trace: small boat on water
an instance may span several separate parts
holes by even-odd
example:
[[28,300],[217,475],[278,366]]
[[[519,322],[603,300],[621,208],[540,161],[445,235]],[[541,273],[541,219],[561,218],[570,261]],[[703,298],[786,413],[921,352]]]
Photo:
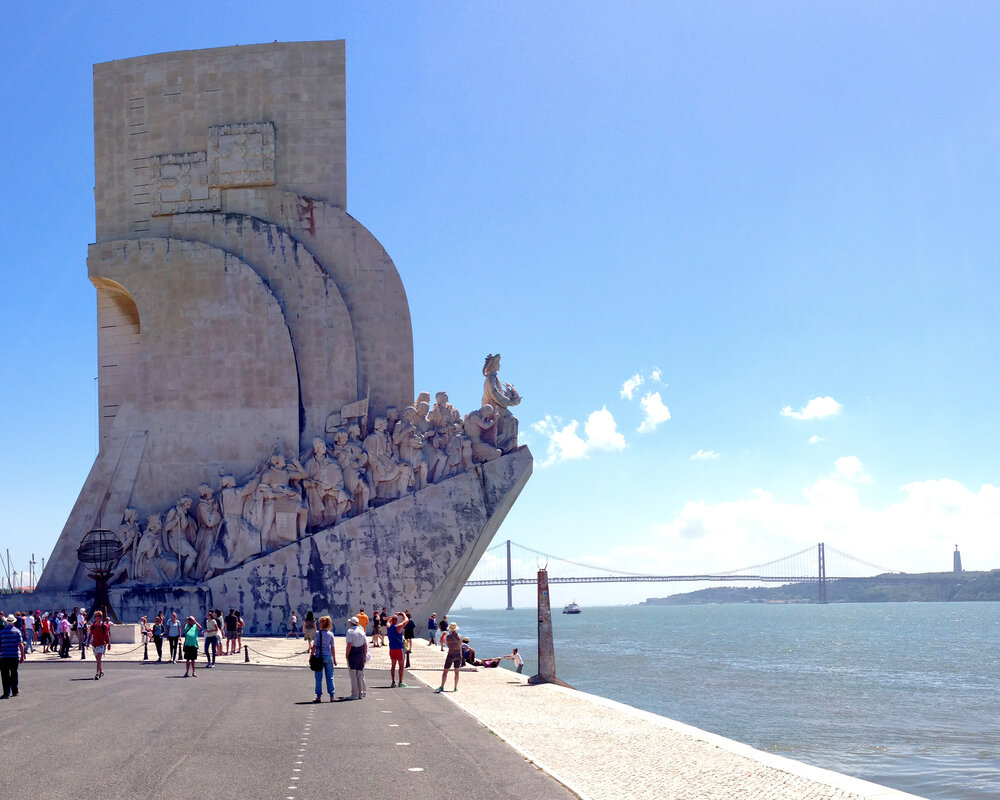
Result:
[[571,602],[565,606],[562,613],[565,614],[581,614],[582,611],[579,605],[575,602]]

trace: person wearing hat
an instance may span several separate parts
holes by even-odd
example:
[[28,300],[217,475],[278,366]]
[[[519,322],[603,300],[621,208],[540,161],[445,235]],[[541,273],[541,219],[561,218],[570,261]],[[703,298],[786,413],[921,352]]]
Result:
[[2,683],[2,694],[0,700],[19,695],[18,676],[18,666],[25,661],[24,639],[20,631],[14,624],[16,619],[12,613],[5,618],[6,625],[0,631],[0,683]]
[[351,686],[351,694],[347,699],[351,700],[362,699],[366,696],[366,686],[364,674],[364,668],[367,657],[368,645],[365,629],[360,625],[358,616],[352,616],[349,621],[350,626],[346,635],[346,655],[348,663]]
[[459,628],[457,624],[453,622],[448,625],[448,632],[444,638],[444,642],[448,650],[442,675],[441,685],[435,692],[444,692],[446,680],[449,668],[453,668],[454,674],[454,691],[457,691],[459,672],[463,660],[462,653],[462,639],[458,632]]
[[183,653],[186,666],[185,677],[188,677],[189,672],[192,677],[196,677],[196,672],[195,668],[199,650],[198,643],[198,634],[202,626],[199,624],[194,616],[188,616],[183,627]]

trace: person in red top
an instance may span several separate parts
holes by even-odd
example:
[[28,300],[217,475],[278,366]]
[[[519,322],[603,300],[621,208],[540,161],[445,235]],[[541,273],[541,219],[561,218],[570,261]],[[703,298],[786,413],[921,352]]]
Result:
[[93,618],[93,622],[90,627],[90,633],[89,637],[93,655],[96,661],[96,669],[95,680],[99,680],[103,675],[102,661],[103,655],[110,644],[110,624],[103,619],[103,615],[101,611],[95,611]]

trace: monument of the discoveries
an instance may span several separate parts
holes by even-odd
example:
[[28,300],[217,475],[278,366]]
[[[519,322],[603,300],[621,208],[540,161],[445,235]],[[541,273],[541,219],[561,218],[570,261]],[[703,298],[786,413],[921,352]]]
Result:
[[80,542],[90,529],[109,528],[125,543],[110,583],[113,606],[127,620],[164,608],[196,613],[209,608],[241,608],[251,632],[282,632],[291,610],[332,613],[338,630],[359,605],[407,607],[417,614],[449,608],[531,473],[531,454],[517,444],[516,389],[499,380],[500,355],[488,354],[482,367],[483,406],[462,417],[443,394],[414,393],[412,338],[407,298],[394,264],[375,238],[346,212],[345,46],[339,41],[261,45],[169,53],[95,65],[96,243],[89,247],[88,274],[97,291],[100,425],[100,451],[37,586],[40,605],[85,602],[94,584],[76,557]]

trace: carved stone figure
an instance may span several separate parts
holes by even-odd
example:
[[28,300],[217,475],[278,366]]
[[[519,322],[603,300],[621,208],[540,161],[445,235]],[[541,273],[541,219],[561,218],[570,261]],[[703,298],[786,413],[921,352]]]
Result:
[[492,445],[494,429],[497,423],[493,406],[487,403],[482,406],[480,410],[469,413],[465,418],[464,430],[472,444],[472,456],[475,463],[483,463],[494,459],[502,455],[501,451]]
[[262,470],[254,496],[259,512],[262,551],[268,551],[305,536],[308,515],[308,511],[298,488],[291,486],[292,482],[301,481],[309,476],[295,457],[288,462],[280,452],[275,452]]
[[455,407],[449,404],[447,392],[442,391],[438,391],[435,396],[436,401],[434,407],[428,412],[428,419],[435,429],[440,430],[448,428],[456,423],[461,422],[461,415]]
[[135,580],[140,583],[149,584],[164,584],[168,579],[162,564],[162,543],[161,539],[162,527],[158,513],[148,516],[146,528],[139,540],[136,547],[135,566]]
[[313,528],[333,526],[345,514],[350,510],[353,500],[352,494],[346,490],[342,468],[336,459],[329,455],[326,442],[320,436],[313,439],[313,448],[311,456],[305,461],[304,467],[308,476],[303,482],[306,492],[309,510],[309,525]]
[[367,456],[360,447],[350,442],[346,431],[341,430],[334,433],[335,455],[342,472],[345,488],[352,498],[352,506],[349,513],[353,516],[364,512],[368,507],[371,495],[371,491],[366,468]]
[[451,436],[447,428],[433,431],[425,437],[424,454],[428,461],[428,467],[427,482],[436,483],[447,477],[447,449]]
[[[434,429],[427,417],[430,407],[429,401],[423,400],[418,400],[414,406],[416,413],[413,418],[413,422],[421,434],[427,434]],[[421,393],[421,397],[426,397],[428,393]]]
[[136,578],[135,561],[136,555],[135,551],[140,535],[137,519],[138,513],[135,508],[127,507],[124,513],[122,523],[118,531],[118,536],[123,545],[123,555],[119,560],[109,582],[113,583],[120,579],[125,580],[132,580]]
[[251,497],[259,483],[259,478],[255,478],[242,487],[237,487],[235,477],[229,473],[220,477],[220,495],[223,524],[222,534],[220,538],[223,552],[221,561],[214,561],[213,565],[218,572],[242,563],[262,550],[259,528],[253,526],[247,516],[247,498]]
[[386,410],[386,421],[387,423],[386,428],[387,432],[393,435],[400,420],[400,415],[397,407],[393,406],[389,406]]
[[518,420],[509,412],[509,407],[518,405],[521,401],[521,397],[515,388],[509,383],[501,384],[497,374],[499,370],[501,354],[489,354],[484,361],[483,374],[486,379],[484,383],[483,405],[491,405],[495,411],[497,422],[495,437],[496,447],[504,454],[509,453],[517,448]]
[[383,417],[377,417],[374,424],[374,429],[364,440],[364,449],[368,457],[369,471],[375,486],[375,499],[388,500],[400,498],[414,478],[412,468],[407,464],[399,460],[393,449],[391,440],[386,432],[387,420]]
[[199,487],[200,500],[196,512],[198,526],[195,547],[198,554],[195,566],[195,574],[199,579],[210,576],[209,567],[218,538],[223,519],[220,506],[210,485],[202,482]]
[[195,579],[195,566],[198,555],[193,543],[197,538],[197,525],[188,513],[193,503],[192,497],[185,495],[180,498],[175,506],[168,511],[163,524],[163,549],[165,553],[171,553],[177,556],[180,572],[180,576],[186,579]]
[[415,492],[423,488],[427,481],[428,471],[428,465],[423,448],[424,444],[424,437],[417,427],[417,410],[412,406],[408,406],[403,413],[404,419],[398,422],[392,436],[392,440],[398,452],[400,460],[409,465],[413,473],[413,486]]
[[464,443],[469,441],[465,437],[457,435],[452,435],[448,441],[446,448],[446,463],[441,473],[441,477],[450,477],[458,474],[463,471],[463,457]]

